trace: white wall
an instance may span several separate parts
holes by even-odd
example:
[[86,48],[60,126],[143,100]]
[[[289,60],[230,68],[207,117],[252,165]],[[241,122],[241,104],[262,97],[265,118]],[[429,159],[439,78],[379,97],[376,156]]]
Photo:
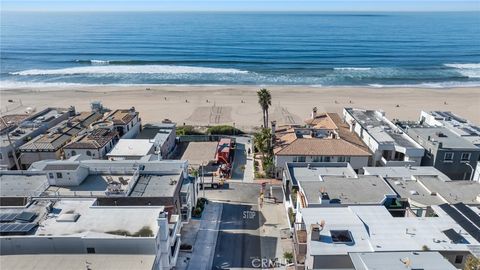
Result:
[[[85,178],[89,175],[89,171],[88,168],[86,168],[79,166],[76,170],[72,171],[60,170],[56,170],[46,171],[47,173],[47,177],[50,185],[65,186],[77,186],[81,184]],[[56,173],[60,173],[62,176],[60,179]]]

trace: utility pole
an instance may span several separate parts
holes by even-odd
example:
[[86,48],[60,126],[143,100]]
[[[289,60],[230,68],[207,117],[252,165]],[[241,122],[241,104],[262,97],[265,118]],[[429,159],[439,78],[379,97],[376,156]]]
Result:
[[[7,131],[6,133],[8,142],[9,142],[10,147],[12,150],[14,160],[17,170],[19,170],[21,169],[19,165],[17,157],[16,152],[14,145],[13,146],[9,133],[11,132],[9,131],[8,130],[8,126],[3,117],[4,116],[0,116],[0,118],[5,126],[7,127]],[[7,152],[7,159],[8,157],[8,150]]]
[[205,191],[204,176],[204,162],[202,162],[201,171],[202,177],[201,175],[202,183],[202,188],[203,194],[203,198],[205,198]]

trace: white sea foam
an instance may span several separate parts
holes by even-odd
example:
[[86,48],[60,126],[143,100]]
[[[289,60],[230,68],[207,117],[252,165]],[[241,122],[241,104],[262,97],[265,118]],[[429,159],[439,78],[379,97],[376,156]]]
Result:
[[104,65],[109,64],[109,61],[107,60],[98,60],[92,59],[94,60],[90,60],[90,63],[93,65]]
[[337,67],[335,68],[334,69],[334,70],[345,71],[367,71],[372,69],[369,67]]
[[376,88],[436,88],[440,89],[447,88],[457,88],[476,87],[480,87],[480,81],[475,81],[477,82],[441,82],[435,83],[431,82],[415,84],[397,84],[393,85],[383,84],[369,84],[368,86]]
[[456,63],[453,63],[449,64],[444,64],[444,66],[456,69],[457,72],[464,76],[471,78],[480,78],[480,63],[470,63],[462,64]]
[[216,68],[206,67],[184,66],[162,65],[113,65],[115,66],[107,65],[99,65],[97,66],[77,67],[58,69],[33,69],[9,73],[13,75],[29,76],[42,75],[68,75],[91,74],[245,74],[249,72],[231,68]]

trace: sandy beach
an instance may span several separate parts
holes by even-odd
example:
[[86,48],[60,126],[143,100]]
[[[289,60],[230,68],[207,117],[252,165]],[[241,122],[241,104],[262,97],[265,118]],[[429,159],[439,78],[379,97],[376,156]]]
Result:
[[[256,91],[261,87],[232,85],[228,86],[196,86],[143,85],[139,86],[122,86],[68,87],[28,89],[0,89],[1,114],[20,113],[28,107],[34,107],[38,110],[47,106],[66,107],[73,105],[79,110],[88,110],[92,101],[101,101],[107,108],[127,108],[134,106],[139,112],[144,123],[157,123],[166,118],[176,121],[180,125],[184,124],[203,125],[232,124],[248,130],[261,124],[261,111],[257,102]],[[390,119],[396,118],[408,120],[417,120],[421,110],[449,110],[478,124],[480,124],[480,88],[427,89],[423,88],[371,88],[339,87],[335,88],[299,86],[266,86],[272,92],[272,105],[269,118],[283,124],[303,123],[314,105],[322,111],[341,113],[343,107],[354,107],[384,110]]]

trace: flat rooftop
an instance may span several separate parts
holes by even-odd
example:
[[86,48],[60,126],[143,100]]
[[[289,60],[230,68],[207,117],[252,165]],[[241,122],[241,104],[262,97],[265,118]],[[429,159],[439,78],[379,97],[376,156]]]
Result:
[[4,269],[15,270],[62,270],[66,269],[75,270],[82,270],[89,269],[118,270],[152,270],[154,263],[155,255],[151,255],[109,254],[33,254],[31,255],[4,255],[0,256],[0,264]]
[[433,195],[427,190],[424,187],[419,181],[415,180],[406,180],[399,178],[391,177],[387,177],[386,180],[393,188],[398,194],[401,198],[410,199],[410,203],[418,207],[424,207],[432,205],[440,205],[446,202],[440,197],[436,195]]
[[413,176],[426,175],[432,176],[436,176],[445,181],[449,181],[451,179],[433,166],[411,166],[409,167],[364,167],[364,174],[369,175],[379,175],[385,177],[392,177],[406,179],[412,179]]
[[[14,115],[13,120],[11,115],[3,116],[9,126],[17,126],[9,132],[12,141],[22,140],[43,125],[47,124],[53,120],[59,117],[67,111],[64,109],[48,108],[44,110],[33,114],[25,115],[28,117],[24,117],[24,115]],[[2,143],[8,143],[8,139],[6,133],[1,135]],[[9,121],[15,122],[11,124],[8,124]],[[0,125],[1,125],[3,131],[3,121]]]
[[397,127],[383,116],[378,111],[370,110],[355,109],[351,108],[345,108],[367,132],[377,141],[381,144],[384,143],[394,143],[399,146],[406,148],[422,148],[414,142]]
[[[301,209],[303,219],[308,230],[314,225],[324,220],[325,224],[324,228],[320,233],[320,241],[309,240],[311,255],[330,255],[341,254],[345,255],[352,252],[421,251],[423,246],[428,246],[431,251],[448,251],[455,250],[464,251],[468,250],[467,244],[453,243],[443,231],[451,229],[460,234],[471,244],[478,244],[478,242],[436,205],[431,208],[439,215],[435,217],[393,217],[384,206],[350,206],[346,207],[306,208]],[[331,230],[348,230],[353,240],[349,243],[334,243],[331,234]],[[478,214],[478,209],[470,208]]]
[[319,162],[317,163],[287,163],[288,170],[293,184],[297,185],[298,181],[319,181],[321,177],[328,176],[340,176],[348,178],[353,178],[358,176],[348,163],[325,163]]
[[348,178],[336,176],[327,176],[323,177],[323,181],[318,180],[312,181],[297,180],[303,191],[309,205],[320,203],[320,190],[323,190],[329,197],[331,203],[350,204],[382,204],[387,196],[392,197],[396,197],[397,195],[380,176],[364,176],[362,175],[357,178]]
[[438,252],[370,252],[366,253],[350,253],[349,255],[353,263],[356,270],[376,270],[380,269],[397,270],[413,269],[432,270],[436,270],[440,269],[445,270],[456,270],[456,268]]
[[109,182],[114,182],[119,184],[119,188],[125,192],[126,192],[129,184],[133,177],[132,175],[111,175],[89,174],[85,179],[80,185],[76,186],[51,186],[45,191],[44,195],[49,196],[107,196],[107,193]]
[[151,153],[152,149],[154,146],[153,140],[145,139],[120,139],[114,147],[106,156],[144,156]]
[[171,197],[175,196],[175,191],[177,187],[180,178],[180,174],[168,174],[166,175],[141,175],[137,181],[130,195],[132,197]]
[[48,181],[45,174],[4,174],[0,172],[0,197],[26,197],[34,195],[35,193],[42,192],[48,187]]
[[462,180],[447,181],[443,181],[435,177],[429,176],[417,176],[418,181],[420,181],[427,189],[440,195],[449,203],[453,204],[455,203],[462,202],[465,204],[480,204],[480,202],[477,198],[480,194],[480,183],[474,181]]
[[471,142],[460,136],[452,132],[445,127],[436,127],[416,125],[414,126],[409,126],[406,131],[410,137],[411,137],[420,144],[426,147],[431,144],[437,144],[441,142],[444,148],[459,149],[472,149],[480,151],[480,149]]
[[190,164],[199,166],[203,163],[207,164],[210,161],[214,160],[216,152],[218,142],[189,142],[187,147],[180,159],[183,160],[189,160]]
[[477,125],[449,111],[432,111],[427,113],[431,115],[435,118],[434,119],[454,133],[465,138],[467,140],[476,145],[480,145],[480,126]]
[[[148,228],[156,235],[158,228],[157,220],[159,213],[164,210],[164,206],[143,206],[139,207],[131,206],[95,207],[93,199],[87,199],[65,200],[66,199],[55,202],[52,213],[58,213],[51,216],[39,220],[39,226],[35,234],[37,236],[46,236],[50,235],[55,236],[76,236],[109,238],[126,237],[122,235],[115,234],[115,232],[127,232],[130,234],[134,234],[138,232],[143,228]],[[75,222],[58,222],[57,219],[62,217],[62,214],[78,214],[80,218]]]

